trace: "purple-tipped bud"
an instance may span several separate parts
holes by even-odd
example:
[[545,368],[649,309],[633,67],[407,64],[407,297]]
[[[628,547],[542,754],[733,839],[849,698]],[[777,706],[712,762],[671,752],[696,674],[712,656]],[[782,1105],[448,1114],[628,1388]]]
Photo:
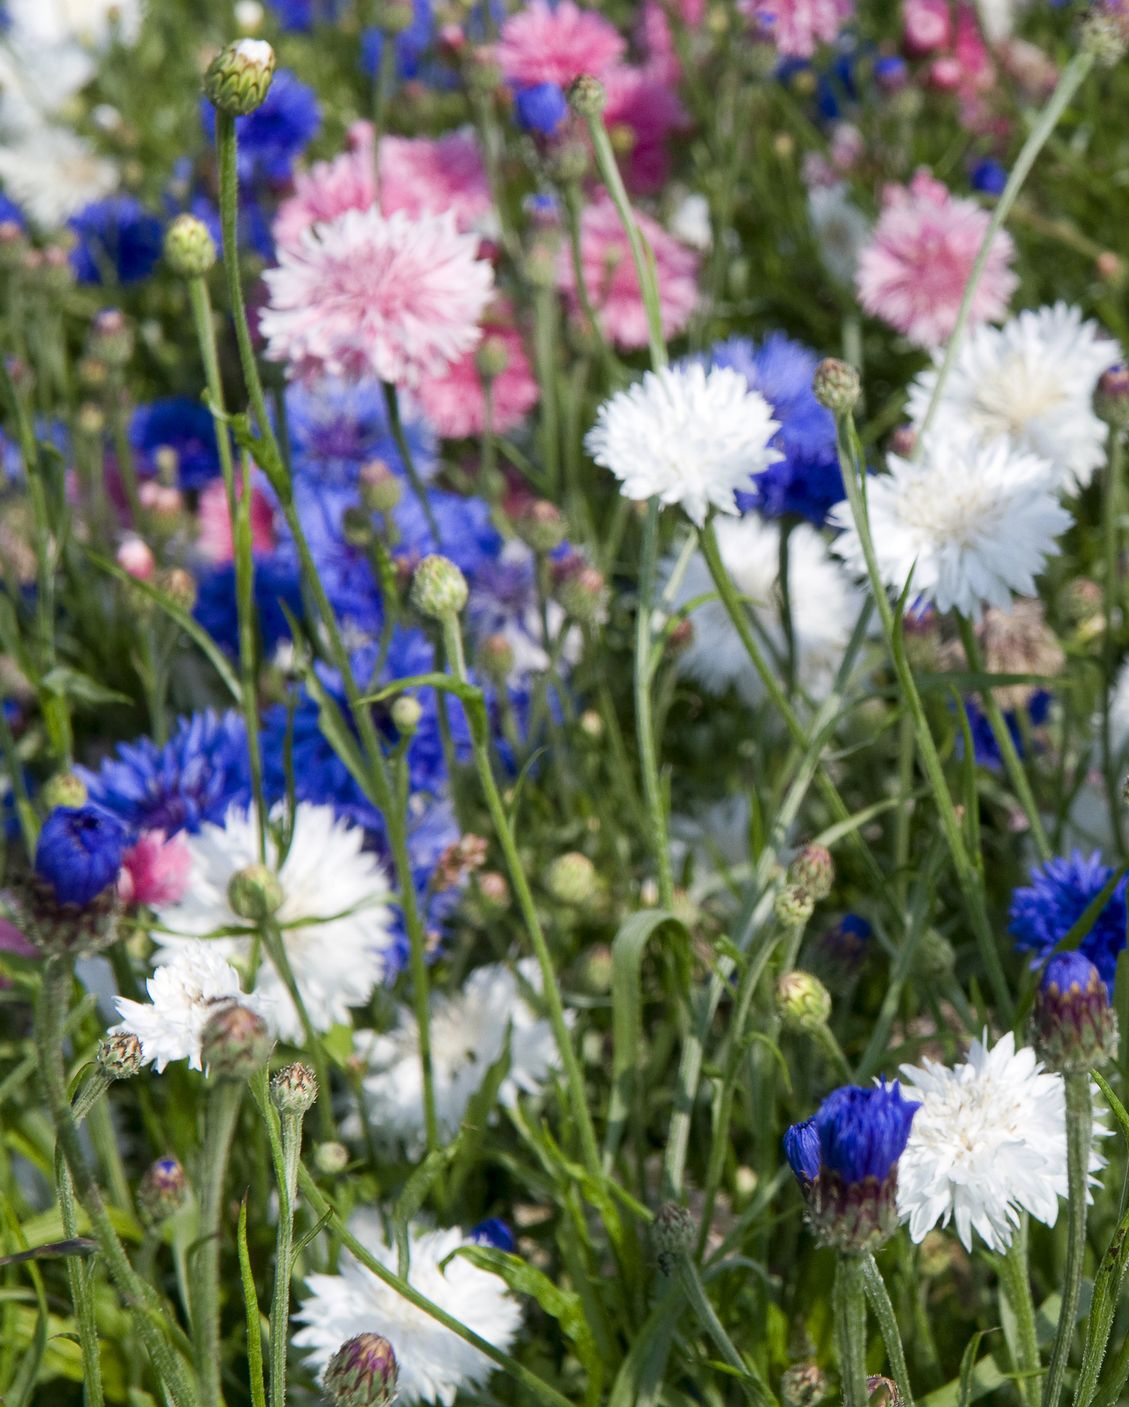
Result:
[[201,1050],[204,1063],[209,1075],[222,1080],[243,1080],[248,1078],[266,1062],[273,1044],[263,1019],[248,1008],[234,1002],[221,1008],[210,1017],[202,1033]]
[[165,1157],[154,1162],[144,1175],[138,1187],[137,1196],[138,1204],[143,1215],[150,1222],[157,1222],[173,1214],[183,1206],[187,1196],[187,1185],[183,1167],[175,1157]]
[[398,1363],[391,1344],[378,1334],[370,1332],[358,1335],[345,1342],[331,1358],[324,1377],[324,1388],[334,1407],[385,1407],[394,1400],[398,1375]]
[[834,864],[830,851],[824,846],[809,844],[796,855],[789,866],[788,879],[790,883],[807,890],[816,902],[823,900],[830,894],[835,875]]
[[1106,370],[1098,379],[1093,398],[1094,412],[1112,428],[1123,430],[1129,428],[1129,366],[1119,363]]
[[96,1054],[97,1064],[104,1074],[113,1080],[129,1079],[139,1072],[143,1063],[143,1053],[140,1039],[132,1032],[116,1032],[108,1035],[100,1042]]
[[277,1072],[271,1080],[271,1095],[277,1109],[284,1115],[304,1115],[318,1098],[318,1083],[314,1071],[302,1062],[294,1062]]
[[1116,1057],[1118,1036],[1116,1016],[1110,1005],[1107,987],[1094,964],[1080,952],[1058,953],[1049,960],[1043,972],[1036,998],[1034,1014],[1035,1043],[1041,1057],[1050,1068],[1060,1071],[1088,1070]]

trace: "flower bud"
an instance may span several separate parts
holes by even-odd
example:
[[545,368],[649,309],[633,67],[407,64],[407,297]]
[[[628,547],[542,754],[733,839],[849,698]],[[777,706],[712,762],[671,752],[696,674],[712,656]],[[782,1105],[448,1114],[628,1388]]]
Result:
[[1107,987],[1094,964],[1079,951],[1066,951],[1052,956],[1043,971],[1035,1001],[1034,1020],[1035,1046],[1048,1068],[1061,1072],[1084,1071],[1112,1060],[1117,1055],[1118,1035],[1116,1016],[1110,1005]]
[[926,980],[933,982],[944,980],[952,975],[955,964],[956,956],[950,940],[935,928],[927,928],[920,937],[915,954],[915,967],[918,974]]
[[376,7],[374,19],[375,27],[386,35],[397,36],[410,27],[414,18],[414,11],[411,0],[380,0]]
[[414,696],[403,694],[394,700],[390,712],[392,721],[398,733],[410,736],[416,732],[422,717],[423,708]]
[[553,563],[554,595],[569,616],[582,623],[597,623],[603,616],[606,594],[606,582],[602,573],[578,554],[570,554],[564,561]]
[[1123,58],[1129,45],[1129,14],[1125,10],[1122,0],[1094,0],[1082,21],[1080,33],[1080,49],[1085,53],[1089,53],[1100,67],[1111,68]]
[[830,1386],[827,1377],[815,1362],[791,1365],[782,1375],[780,1389],[784,1407],[814,1407],[829,1396]]
[[301,1062],[294,1062],[277,1072],[271,1080],[271,1096],[276,1107],[283,1115],[304,1115],[318,1098],[318,1083],[314,1071],[307,1065]]
[[509,352],[506,342],[501,337],[488,335],[483,340],[476,353],[475,364],[480,376],[485,380],[492,380],[503,374],[507,370],[510,360]]
[[191,279],[205,276],[215,265],[217,256],[216,245],[206,223],[189,213],[182,213],[173,220],[166,233],[164,243],[164,253],[166,261],[175,275],[180,278]]
[[137,1202],[144,1219],[150,1223],[158,1222],[177,1212],[185,1203],[187,1192],[186,1178],[183,1168],[177,1159],[171,1156],[160,1159],[153,1163],[142,1177],[137,1190]]
[[139,1072],[143,1063],[143,1052],[140,1040],[134,1032],[115,1032],[104,1037],[97,1048],[96,1061],[102,1072],[111,1079],[116,1080],[131,1078]]
[[345,1145],[337,1141],[329,1140],[318,1144],[314,1151],[314,1163],[319,1172],[332,1176],[341,1173],[347,1166],[349,1162],[349,1152]]
[[430,554],[421,560],[413,575],[411,591],[412,604],[423,615],[441,620],[452,619],[462,611],[468,599],[468,587],[465,577],[456,564],[440,554]]
[[902,1407],[903,1399],[896,1385],[890,1378],[879,1375],[872,1375],[867,1378],[868,1407]]
[[155,581],[156,588],[174,604],[189,613],[195,608],[198,592],[197,583],[191,573],[181,567],[172,567],[160,572]]
[[774,910],[777,921],[786,927],[801,928],[805,926],[814,912],[814,901],[809,891],[797,885],[785,884],[777,893],[774,904]]
[[217,1079],[234,1081],[247,1079],[266,1062],[273,1044],[264,1021],[247,1007],[232,1003],[218,1009],[208,1020],[202,1033],[201,1048],[204,1064],[209,1075]]
[[156,571],[156,560],[152,550],[144,540],[137,536],[130,536],[123,540],[116,551],[115,558],[118,566],[137,581],[149,581]]
[[203,82],[204,93],[217,109],[231,117],[246,116],[261,106],[270,88],[276,64],[275,54],[270,44],[261,39],[243,38],[228,45],[215,57],[206,72]]
[[561,545],[567,533],[567,525],[563,515],[555,505],[545,500],[534,500],[526,506],[515,521],[515,527],[519,537],[537,554],[546,555]]
[[812,389],[817,401],[836,415],[845,414],[853,409],[859,398],[861,387],[858,371],[848,363],[832,358],[826,358],[818,364],[813,378]]
[[485,871],[476,876],[476,886],[478,894],[488,914],[499,914],[508,907],[510,900],[509,884],[504,875],[496,871]]
[[276,914],[284,899],[284,893],[278,877],[269,867],[262,864],[251,864],[237,871],[229,880],[227,896],[229,905],[238,918],[259,924]]
[[513,646],[504,634],[494,633],[484,640],[478,651],[478,665],[484,675],[494,684],[502,684],[509,678],[513,670],[515,657]]
[[568,88],[568,100],[574,112],[583,117],[598,117],[604,112],[607,102],[607,95],[603,83],[592,75],[582,74],[576,78]]
[[383,460],[374,459],[362,466],[359,475],[359,486],[361,501],[370,512],[386,514],[394,510],[401,500],[403,491],[402,483],[395,473]]
[[832,1010],[831,996],[821,981],[809,972],[794,970],[781,975],[776,984],[775,1003],[777,1013],[785,1029],[806,1033],[811,1033],[826,1025]]
[[395,1399],[398,1374],[398,1364],[391,1344],[378,1334],[369,1332],[358,1335],[344,1343],[330,1359],[323,1381],[326,1394],[335,1407],[385,1407]]
[[133,331],[124,314],[119,309],[107,308],[97,313],[91,323],[88,342],[89,355],[102,362],[108,367],[120,369],[126,365],[132,355],[134,344]]
[[659,1208],[651,1225],[650,1236],[659,1269],[664,1276],[672,1276],[681,1262],[688,1258],[693,1250],[697,1229],[694,1217],[688,1209],[672,1202],[667,1202]]
[[1129,429],[1129,366],[1119,363],[1109,368],[1099,377],[1093,399],[1093,408],[1098,417],[1113,428],[1122,430]]
[[46,782],[40,795],[45,808],[49,813],[58,807],[71,808],[79,808],[85,805],[88,798],[87,788],[84,782],[73,772],[66,771],[57,773]]
[[580,907],[588,903],[595,895],[598,885],[597,871],[591,860],[580,852],[572,851],[556,857],[549,866],[546,876],[546,886],[552,897],[560,903],[571,906]]
[[366,507],[359,504],[352,504],[345,508],[341,521],[342,537],[349,546],[360,549],[367,548],[374,538],[374,527],[370,512]]
[[829,850],[822,846],[813,844],[804,847],[793,859],[788,870],[788,883],[806,890],[815,902],[826,899],[831,892],[835,875],[834,864]]

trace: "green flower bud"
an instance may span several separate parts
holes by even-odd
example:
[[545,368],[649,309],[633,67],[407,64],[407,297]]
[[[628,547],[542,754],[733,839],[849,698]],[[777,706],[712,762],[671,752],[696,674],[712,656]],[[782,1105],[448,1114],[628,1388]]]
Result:
[[314,1152],[314,1163],[319,1172],[331,1176],[341,1173],[347,1166],[349,1162],[349,1152],[345,1145],[337,1141],[324,1141],[317,1145]]
[[410,0],[382,0],[376,7],[374,26],[386,35],[397,36],[410,27],[414,18],[414,10]]
[[405,694],[398,697],[393,703],[390,711],[392,721],[398,733],[408,735],[414,734],[422,718],[422,707],[414,696]]
[[143,1053],[141,1043],[137,1035],[131,1032],[109,1033],[99,1044],[96,1055],[97,1064],[104,1074],[115,1080],[131,1078],[139,1072],[143,1063]]
[[829,1395],[830,1386],[826,1375],[816,1363],[792,1364],[783,1374],[781,1380],[781,1396],[785,1407],[814,1407]]
[[567,524],[561,511],[552,503],[545,500],[535,500],[526,506],[516,520],[514,525],[519,537],[537,554],[546,555],[560,546],[567,534]]
[[478,664],[484,675],[496,684],[504,683],[513,671],[515,657],[513,647],[505,635],[496,633],[487,637],[478,650]]
[[811,1033],[826,1025],[832,1011],[832,999],[827,989],[819,979],[809,972],[794,970],[781,975],[776,984],[775,1003],[778,1016],[786,1029],[798,1032]]
[[217,109],[231,117],[246,116],[261,106],[270,88],[276,64],[275,54],[270,44],[261,39],[243,38],[226,46],[211,63],[203,79],[204,93]]
[[493,380],[506,371],[509,365],[510,359],[508,348],[502,337],[486,335],[476,353],[475,361],[478,372],[486,380]]
[[811,918],[815,905],[811,894],[805,889],[797,885],[785,884],[777,893],[774,904],[774,911],[778,922],[788,928],[803,928]]
[[500,914],[508,908],[510,901],[510,888],[505,876],[496,871],[485,871],[476,876],[476,888],[480,899],[489,916]]
[[879,1375],[872,1375],[867,1379],[868,1407],[902,1407],[903,1399],[896,1385],[890,1378]]
[[1093,398],[1093,408],[1098,417],[1111,427],[1122,430],[1129,429],[1129,366],[1120,363],[1109,368],[1099,377]]
[[267,866],[260,864],[251,864],[237,871],[230,879],[227,894],[228,902],[234,914],[239,918],[249,922],[260,923],[274,916],[284,901],[284,893],[277,875]]
[[672,1202],[667,1202],[658,1209],[650,1230],[651,1241],[660,1272],[665,1276],[671,1276],[682,1261],[689,1257],[693,1249],[697,1231],[695,1220],[689,1210]]
[[364,1333],[346,1341],[331,1358],[324,1377],[325,1392],[335,1407],[384,1407],[395,1400],[398,1366],[392,1345],[377,1333]]
[[940,981],[952,975],[955,964],[955,953],[951,943],[945,936],[935,929],[927,928],[920,937],[915,955],[915,965],[920,975],[928,981]]
[[595,896],[598,886],[598,876],[593,862],[580,852],[572,851],[561,855],[552,861],[546,875],[546,886],[552,897],[560,903],[576,907],[584,906]]
[[167,599],[187,613],[191,613],[195,606],[198,593],[197,583],[191,573],[181,567],[172,567],[158,573],[154,585]]
[[577,554],[571,555],[562,562],[553,564],[554,593],[559,603],[570,617],[582,623],[592,624],[602,620],[606,598],[606,582],[603,574]]
[[91,323],[88,341],[88,351],[90,356],[108,367],[120,369],[130,361],[134,346],[134,333],[125,315],[120,309],[106,308],[97,313]]
[[817,367],[813,377],[812,390],[817,401],[836,415],[844,414],[852,410],[858,401],[861,389],[859,372],[848,363],[832,358],[825,358]]
[[607,94],[604,86],[599,79],[591,75],[582,74],[576,78],[568,88],[568,99],[573,111],[583,117],[597,117],[603,113],[607,104]]
[[412,603],[420,614],[440,620],[453,619],[463,610],[468,598],[468,587],[465,577],[456,564],[440,554],[431,554],[421,560],[414,573],[411,590]]
[[1091,54],[1099,67],[1112,68],[1123,58],[1129,46],[1129,15],[1124,14],[1119,0],[1095,0],[1082,20],[1079,39],[1081,51]]
[[361,549],[367,548],[374,538],[374,527],[370,512],[366,507],[359,504],[353,504],[346,508],[342,516],[342,535],[346,543],[350,546]]
[[188,213],[182,213],[173,220],[166,233],[164,243],[164,253],[166,261],[175,275],[181,278],[190,279],[204,276],[214,267],[217,257],[216,245],[208,228],[200,219]]
[[177,1212],[185,1203],[187,1192],[185,1173],[179,1161],[173,1157],[165,1157],[154,1162],[143,1176],[137,1190],[137,1202],[144,1218],[150,1223],[158,1222]]
[[813,844],[804,847],[793,860],[788,870],[788,882],[806,890],[815,902],[826,899],[831,892],[835,875],[834,864],[829,850],[822,846]]
[[255,1013],[243,1006],[233,1003],[219,1009],[209,1019],[202,1032],[201,1049],[205,1067],[212,1078],[237,1081],[246,1079],[265,1064],[273,1044],[264,1021]]
[[271,1096],[276,1107],[283,1115],[304,1115],[318,1098],[318,1083],[314,1071],[307,1065],[301,1062],[295,1062],[278,1071],[271,1080]]
[[74,772],[60,772],[51,777],[44,785],[41,795],[45,810],[49,812],[58,807],[77,808],[84,806],[87,800],[87,789],[83,781]]
[[358,476],[361,501],[370,512],[386,514],[394,510],[401,500],[403,489],[401,481],[389,466],[383,460],[375,459],[363,465]]

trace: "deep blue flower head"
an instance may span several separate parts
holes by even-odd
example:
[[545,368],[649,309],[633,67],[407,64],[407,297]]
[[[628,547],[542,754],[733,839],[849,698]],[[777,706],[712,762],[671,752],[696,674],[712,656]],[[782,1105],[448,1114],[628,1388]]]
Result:
[[470,1231],[470,1240],[506,1252],[513,1253],[516,1248],[514,1235],[507,1223],[499,1218],[490,1218],[480,1223]]
[[1006,185],[1008,177],[1007,169],[998,161],[992,158],[983,158],[974,165],[970,173],[970,182],[973,189],[979,192],[992,195],[1001,195]]
[[819,1135],[813,1118],[801,1123],[790,1125],[783,1138],[784,1152],[791,1169],[801,1185],[813,1182],[819,1174],[821,1165],[821,1151]]
[[[431,0],[412,0],[413,21],[395,37],[396,66],[399,79],[415,79],[421,77],[425,57],[433,42],[435,28]],[[361,47],[361,67],[363,72],[372,77],[378,74],[385,37],[378,28],[364,30]]]
[[836,1090],[823,1101],[813,1120],[820,1144],[821,1170],[836,1174],[844,1184],[858,1183],[870,1178],[884,1183],[904,1150],[918,1105],[903,1098],[897,1081],[888,1086],[884,1083],[866,1088],[847,1086]]
[[129,433],[130,442],[144,472],[157,473],[157,452],[165,448],[176,453],[179,485],[186,490],[198,489],[221,472],[214,419],[204,403],[189,397],[174,396],[138,406],[132,417]]
[[519,124],[524,130],[546,136],[554,134],[569,114],[569,106],[562,90],[556,83],[545,82],[516,90],[514,101],[515,113]]
[[288,31],[299,32],[307,32],[313,28],[316,23],[332,23],[338,19],[342,8],[341,0],[267,0],[276,14],[281,28]]
[[[301,621],[304,611],[300,570],[295,555],[288,548],[254,555],[252,578],[256,625],[263,654],[270,655],[279,643],[291,637],[286,611]],[[225,563],[203,571],[198,578],[198,591],[194,617],[229,654],[236,657],[240,651],[234,563]]]
[[[293,381],[286,391],[286,410],[295,475],[320,482],[355,485],[361,466],[377,458],[399,473],[404,469],[389,428],[381,387],[373,381],[350,382],[327,377],[312,386]],[[436,466],[436,444],[432,430],[421,421],[405,414],[403,426],[416,471],[426,481],[433,476]]]
[[[1057,857],[1032,870],[1030,886],[1015,889],[1011,900],[1009,930],[1019,949],[1031,952],[1036,960],[1046,957],[1064,938],[1089,905],[1109,883],[1114,873],[1097,852],[1087,857],[1076,849],[1070,857]],[[1078,950],[1094,964],[1111,991],[1118,957],[1126,942],[1126,878],[1122,878],[1091,928],[1078,945]]]
[[[965,711],[973,744],[974,759],[978,765],[997,772],[1002,769],[1002,757],[994,731],[988,718],[974,698],[964,700]],[[1046,722],[1050,710],[1051,694],[1041,689],[1033,694],[1027,706],[1028,721],[1032,727],[1038,727]],[[1019,718],[1015,710],[1007,710],[1003,715],[1019,757],[1025,756],[1025,741]],[[962,757],[964,742],[963,734],[957,734],[957,755]]]
[[1049,960],[1043,970],[1040,980],[1040,989],[1044,992],[1056,987],[1060,992],[1068,992],[1075,983],[1081,991],[1086,991],[1093,981],[1097,970],[1092,961],[1081,952],[1069,950],[1053,955]]
[[147,737],[118,745],[114,755],[103,761],[97,772],[76,768],[87,787],[90,805],[120,821],[132,835],[157,828],[170,835],[183,830],[196,833],[204,822],[221,823],[229,805],[250,803],[250,785],[245,727],[238,714],[207,711],[182,718],[167,743],[160,747]]
[[873,68],[873,72],[876,83],[885,92],[899,91],[908,81],[908,66],[905,60],[897,55],[883,55],[876,59]]
[[95,284],[105,282],[127,284],[141,280],[151,272],[160,258],[162,246],[162,223],[159,217],[143,209],[135,198],[127,196],[115,196],[87,205],[68,221],[68,226],[78,238],[71,255],[71,264],[80,283]]
[[414,492],[406,492],[393,514],[400,538],[395,554],[413,561],[431,553],[441,552],[456,564],[473,584],[479,570],[497,557],[502,547],[502,539],[492,521],[489,505],[483,500],[433,489],[427,494],[438,531],[438,540],[432,532],[422,506]]
[[[321,113],[314,92],[287,69],[278,69],[275,74],[265,100],[254,112],[236,119],[238,143],[238,174],[241,182],[251,184],[260,181],[280,183],[290,179],[296,158],[302,154],[320,127]],[[202,98],[200,109],[202,123],[209,138],[214,141],[215,113],[211,102]]]
[[45,820],[37,843],[34,865],[37,876],[51,886],[59,903],[87,905],[117,879],[128,840],[127,831],[117,820],[92,806],[77,808],[56,808]]
[[705,366],[731,368],[744,376],[750,388],[764,396],[781,427],[772,443],[785,457],[754,477],[751,491],[737,495],[742,508],[754,508],[769,516],[798,515],[820,525],[831,506],[842,499],[843,490],[835,443],[834,417],[814,398],[811,379],[820,359],[814,351],[780,333],[772,333],[760,345],[739,336],[716,344],[701,359]]
[[26,217],[20,206],[6,195],[0,192],[0,223],[13,223],[22,228],[26,228]]

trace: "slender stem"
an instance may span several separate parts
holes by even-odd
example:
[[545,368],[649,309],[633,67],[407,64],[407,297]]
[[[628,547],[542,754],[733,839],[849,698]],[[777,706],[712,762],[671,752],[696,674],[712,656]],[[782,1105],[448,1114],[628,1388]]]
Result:
[[[94,1308],[94,1299],[90,1282],[90,1267],[82,1257],[67,1257],[68,1280],[77,1323],[83,1368],[84,1407],[103,1407],[104,1395],[97,1326]],[[57,1146],[55,1157],[55,1174],[64,1238],[69,1239],[78,1236],[78,1226],[74,1185],[61,1148]]]
[[205,1138],[200,1168],[200,1238],[190,1282],[192,1294],[192,1328],[200,1397],[207,1407],[222,1407],[221,1364],[221,1305],[220,1258],[224,1192],[228,1162],[242,1095],[242,1083],[221,1079],[209,1094]]
[[1017,1325],[1016,1360],[1015,1367],[1021,1378],[1019,1389],[1027,1407],[1040,1407],[1041,1397],[1040,1383],[1041,1367],[1028,1265],[1027,1224],[1025,1214],[1015,1229],[1011,1243],[1006,1252],[997,1258],[1000,1287],[1010,1306]]
[[419,503],[434,541],[436,551],[442,551],[442,543],[438,526],[425,486],[418,472],[403,426],[396,388],[391,383],[382,382],[383,395],[391,433],[411,487]]
[[[470,730],[475,765],[493,825],[503,852],[522,916],[540,968],[542,983],[542,995],[565,1075],[586,1169],[599,1184],[603,1179],[599,1151],[586,1094],[583,1075],[569,1032],[554,964],[522,863],[512,828],[493,775],[487,739],[472,717]],[[448,664],[462,684],[469,684],[458,618],[449,615],[442,621]]]
[[[259,928],[269,958],[293,1003],[302,1029],[309,1057],[313,1064],[320,1088],[328,1093],[330,1089],[329,1061],[326,1056],[323,1042],[311,1019],[289,957],[284,932],[274,920],[265,920]],[[336,1133],[330,1101],[328,1097],[318,1105],[322,1121],[322,1136],[326,1139],[336,1138]]]
[[1081,52],[1073,57],[1063,70],[1054,91],[1027,138],[1011,170],[1005,187],[994,207],[965,288],[955,324],[947,345],[921,425],[914,453],[915,458],[923,451],[924,439],[938,411],[943,390],[956,359],[981,278],[991,254],[992,246],[1041,150],[1050,137],[1062,114],[1090,71],[1094,61],[1092,54]]
[[725,1361],[735,1370],[746,1393],[752,1401],[766,1405],[774,1400],[761,1380],[733,1344],[707,1295],[696,1266],[687,1256],[679,1264],[679,1275],[688,1300]]
[[865,1354],[866,1344],[866,1306],[861,1257],[844,1253],[838,1257],[832,1293],[832,1305],[837,1356],[839,1361],[840,1381],[844,1407],[867,1407],[868,1396]]
[[[1045,863],[1053,854],[1027,774],[1010,729],[992,689],[988,684],[981,691],[981,699],[1013,790],[1027,817],[1040,860]],[[963,614],[955,612],[959,632],[969,669],[975,673],[983,674],[985,669],[974,628]]]
[[903,1345],[894,1310],[882,1275],[872,1254],[866,1253],[861,1256],[862,1276],[866,1294],[882,1334],[892,1375],[898,1387],[904,1407],[913,1407],[913,1399]]
[[289,1318],[290,1284],[292,1271],[294,1210],[301,1148],[303,1118],[301,1114],[285,1113],[281,1115],[281,1137],[282,1167],[278,1170],[279,1210],[277,1230],[273,1296],[270,1315],[270,1360],[269,1407],[286,1407],[287,1393],[287,1350],[289,1339]]
[[651,691],[651,622],[657,561],[660,503],[657,498],[648,502],[643,534],[643,545],[635,626],[634,684],[637,740],[651,843],[657,865],[660,903],[663,908],[671,909],[674,899],[670,847],[665,804],[659,771]]
[[1089,1071],[1069,1071],[1065,1076],[1068,1190],[1067,1206],[1068,1222],[1067,1255],[1058,1328],[1043,1392],[1043,1407],[1058,1407],[1071,1348],[1074,1341],[1086,1246],[1087,1204],[1090,1154],[1092,1139],[1092,1114]]
[[1109,814],[1118,853],[1124,853],[1124,835],[1122,821],[1123,806],[1113,753],[1111,715],[1113,676],[1116,651],[1114,621],[1121,594],[1119,523],[1120,482],[1124,463],[1122,432],[1114,426],[1110,430],[1102,509],[1103,519],[1104,577],[1103,584],[1104,618],[1103,646],[1104,688],[1101,722],[1101,740],[1103,771],[1106,783]]

